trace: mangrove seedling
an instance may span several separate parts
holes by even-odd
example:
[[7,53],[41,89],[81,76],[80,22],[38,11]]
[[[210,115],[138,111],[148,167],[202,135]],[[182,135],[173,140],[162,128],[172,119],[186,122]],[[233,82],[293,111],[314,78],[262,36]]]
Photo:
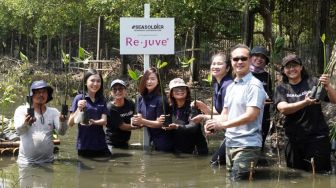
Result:
[[[197,90],[196,86],[197,82],[192,82],[192,84],[191,88],[195,89],[194,90],[194,98],[195,104],[191,109],[191,118],[195,117],[196,115],[200,114],[200,110],[198,109],[197,109],[196,105],[196,101],[197,97],[196,94]],[[181,68],[189,68],[190,73],[192,74],[191,66],[193,63],[195,59],[196,58],[192,58],[188,59],[188,58],[184,56],[182,60],[179,56],[178,58],[181,64]],[[184,70],[183,73],[182,78],[184,78]]]
[[[183,68],[189,68],[190,73],[192,73],[191,66],[193,63],[195,59],[196,58],[192,58],[188,59],[188,58],[184,56],[182,60],[179,56],[178,59],[180,61],[182,69]],[[182,78],[184,78],[184,76],[185,72],[183,70],[182,74]]]
[[161,75],[160,70],[167,66],[168,64],[168,62],[163,62],[160,60],[158,60],[157,63],[156,68],[157,68],[160,85],[160,89],[162,100],[162,105],[163,111],[165,118],[165,122],[164,120],[163,126],[165,127],[169,126],[169,125],[171,122],[170,115],[166,113],[166,109],[164,97],[165,93],[163,89],[163,84],[161,80]]
[[[138,85],[138,83],[140,79],[142,76],[140,72],[136,70],[133,71],[129,66],[128,68],[128,75],[137,87]],[[137,107],[138,99],[138,93],[136,90],[135,95],[135,104]],[[136,111],[135,113],[137,113],[137,108]]]
[[[211,89],[210,88],[211,94],[211,105],[210,118],[213,119],[213,107],[214,109],[213,105],[214,107],[213,100],[214,100],[213,96],[213,92],[212,85],[213,81],[212,78],[213,78],[211,73],[208,74],[206,79],[203,79],[203,81],[207,82],[209,85]],[[208,131],[214,132],[214,130],[210,130]]]
[[[84,65],[88,64],[90,59],[93,57],[92,53],[87,52],[84,48],[80,47],[79,48],[79,57],[74,57],[76,63],[84,63],[82,64]],[[84,108],[80,114],[79,117],[78,121],[81,122],[82,125],[87,125],[89,124],[89,120],[86,108]],[[85,68],[83,65],[83,75],[82,90],[82,100],[86,99],[85,98],[85,85],[84,78],[85,72]]]
[[[34,117],[34,109],[32,105],[32,98],[30,88],[30,82],[28,85],[28,91],[27,95],[28,94],[26,98],[27,102],[29,105],[29,107],[27,109],[27,113],[30,117]],[[23,62],[25,66],[28,66],[29,62],[29,61],[26,55],[24,55],[21,51],[20,53],[20,58]]]
[[[209,84],[210,88],[212,87],[212,83],[213,83],[211,72],[210,74],[208,74],[206,79],[203,79],[203,81],[207,82]],[[210,90],[211,92],[211,97],[212,95],[211,102],[211,107],[210,111],[211,109],[210,116],[212,120],[213,118],[213,104],[214,106],[213,102],[214,98],[213,100],[213,91],[212,89]]]
[[62,61],[64,66],[65,72],[65,76],[66,80],[64,92],[64,103],[62,105],[61,113],[66,119],[66,117],[68,114],[67,95],[68,97],[68,68],[70,61],[70,56],[69,54],[65,54],[62,49]]
[[[333,68],[336,62],[334,59],[336,57],[336,53],[334,49],[333,54],[331,58],[330,57],[331,61],[332,62],[328,63],[326,62],[325,43],[325,34],[323,34],[321,38],[322,44],[323,42],[324,50],[324,69],[323,74],[332,74]],[[311,99],[315,99],[318,101],[322,99],[323,99],[326,94],[326,92],[320,81],[319,81],[317,85],[312,88],[310,95],[309,95]],[[336,43],[335,42],[334,48],[336,47]]]

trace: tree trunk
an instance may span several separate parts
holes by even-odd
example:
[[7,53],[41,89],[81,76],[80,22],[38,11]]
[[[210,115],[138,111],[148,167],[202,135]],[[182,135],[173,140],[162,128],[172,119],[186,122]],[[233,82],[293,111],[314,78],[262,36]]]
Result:
[[193,27],[192,44],[192,53],[191,57],[194,58],[195,58],[195,60],[191,65],[191,75],[189,81],[191,83],[194,81],[198,81],[199,79],[199,71],[200,55],[200,51],[194,49],[199,49],[200,47],[200,34],[199,29],[196,23]]
[[40,40],[41,39],[37,38],[37,42],[36,55],[36,61],[39,66],[40,60]]
[[14,41],[14,31],[12,31],[11,34],[11,41],[10,54],[11,57],[14,57],[14,44],[15,46]]
[[317,46],[317,64],[318,62],[317,68],[318,74],[322,74],[324,70],[324,53],[323,44],[320,38],[323,35],[321,34],[326,34],[326,38],[327,40],[329,36],[330,37],[328,30],[327,32],[328,26],[328,22],[330,6],[330,1],[328,0],[319,0],[317,8],[318,7],[316,19],[316,33],[315,38]]
[[254,27],[254,23],[255,11],[248,8],[248,6],[246,6],[245,12],[243,20],[244,20],[243,37],[243,43],[247,45],[248,46],[253,46],[253,39]]
[[[50,60],[51,45],[51,41],[48,35],[47,37],[47,57],[46,62],[47,60],[46,64],[49,65],[51,61]],[[54,64],[53,67],[54,69]]]
[[127,61],[128,63],[127,59],[127,55],[122,55],[120,56],[121,66],[121,77],[125,77],[126,79],[127,75]]

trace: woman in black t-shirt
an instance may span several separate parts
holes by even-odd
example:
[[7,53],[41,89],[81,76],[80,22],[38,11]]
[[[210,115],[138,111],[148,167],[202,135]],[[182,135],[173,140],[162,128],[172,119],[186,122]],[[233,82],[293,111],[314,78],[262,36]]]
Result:
[[282,62],[282,66],[283,82],[276,87],[274,101],[277,108],[281,113],[285,115],[285,119],[284,126],[286,135],[289,140],[286,146],[285,154],[287,165],[288,167],[306,170],[308,171],[312,170],[311,160],[314,160],[315,168],[317,172],[331,171],[331,163],[330,159],[331,149],[329,137],[329,129],[322,112],[321,104],[318,99],[311,98],[309,94],[314,86],[320,81],[326,92],[326,97],[322,99],[336,104],[336,92],[329,83],[329,79],[327,75],[322,75],[319,79],[315,78],[310,78],[305,70],[299,57],[295,55],[287,55]]

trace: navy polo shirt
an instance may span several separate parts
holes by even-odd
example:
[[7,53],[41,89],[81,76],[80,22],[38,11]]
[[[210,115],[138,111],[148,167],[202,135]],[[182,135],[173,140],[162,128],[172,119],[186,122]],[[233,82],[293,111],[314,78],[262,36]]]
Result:
[[[161,95],[157,95],[153,93],[150,93],[144,96],[140,96],[138,102],[137,107],[138,113],[142,114],[143,118],[147,119],[148,120],[156,120],[159,116],[163,114],[162,96]],[[173,149],[173,141],[171,131],[165,131],[161,128],[148,128],[149,133],[151,141],[153,141],[156,150],[163,151],[172,151]],[[168,106],[168,105],[164,99],[166,110]]]
[[[78,150],[93,150],[98,151],[105,150],[107,149],[107,145],[105,139],[105,134],[103,128],[103,126],[99,125],[82,126],[78,124],[77,147]],[[85,99],[87,103],[86,105],[86,109],[88,113],[89,119],[93,119],[96,120],[101,119],[102,114],[108,114],[108,112],[105,99],[102,97],[96,99],[93,103],[88,95],[87,96],[86,94]],[[75,112],[77,109],[77,105],[79,100],[82,100],[82,94],[78,94],[74,99],[72,103],[72,105],[70,109],[70,112]]]
[[227,86],[231,84],[233,81],[232,77],[230,75],[226,75],[221,79],[220,83],[217,82],[215,78],[213,78],[214,82],[214,86],[213,84],[214,90],[214,95],[213,93],[214,99],[213,97],[214,106],[217,112],[220,114],[222,111],[224,103],[224,99],[226,94],[226,90]]

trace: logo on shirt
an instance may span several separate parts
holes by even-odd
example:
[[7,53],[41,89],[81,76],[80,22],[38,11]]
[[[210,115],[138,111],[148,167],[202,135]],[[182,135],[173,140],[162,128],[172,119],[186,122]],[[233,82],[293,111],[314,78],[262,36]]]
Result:
[[130,112],[120,114],[121,117],[131,116],[133,113],[133,111],[128,111]]
[[305,91],[303,92],[298,94],[294,93],[288,93],[285,95],[289,98],[299,98],[303,96],[306,96],[308,92],[309,91]]

